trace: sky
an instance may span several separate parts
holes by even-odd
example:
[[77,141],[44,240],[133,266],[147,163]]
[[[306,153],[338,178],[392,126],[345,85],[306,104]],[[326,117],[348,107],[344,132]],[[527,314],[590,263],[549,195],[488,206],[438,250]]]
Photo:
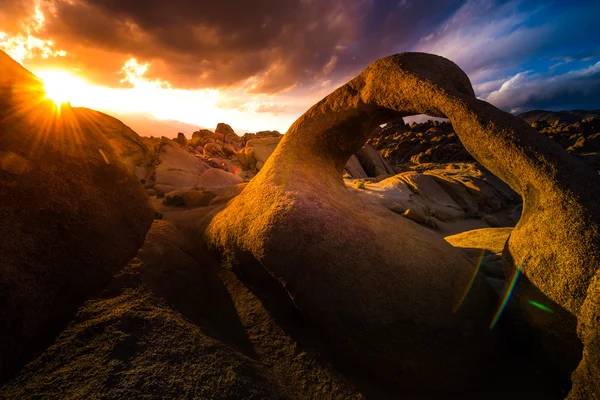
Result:
[[545,1],[455,0],[225,0],[213,1],[175,0],[0,0],[0,48],[47,82],[49,90],[62,100],[114,114],[133,127],[139,123],[141,135],[149,135],[148,120],[160,119],[165,132],[178,126],[215,127],[218,122],[227,122],[238,132],[268,130],[285,131],[308,108],[379,58],[406,51],[418,51],[441,55],[455,62],[468,74],[478,97],[514,114],[534,109],[600,109],[600,0]]

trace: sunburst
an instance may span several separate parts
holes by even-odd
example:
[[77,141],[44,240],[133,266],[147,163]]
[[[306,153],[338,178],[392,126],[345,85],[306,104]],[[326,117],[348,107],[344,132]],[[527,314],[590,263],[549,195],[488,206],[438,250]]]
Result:
[[86,89],[86,84],[79,78],[64,71],[58,70],[48,70],[44,71],[39,71],[35,74],[43,81],[46,98],[50,99],[59,106],[63,104],[72,102],[80,98],[84,93]]

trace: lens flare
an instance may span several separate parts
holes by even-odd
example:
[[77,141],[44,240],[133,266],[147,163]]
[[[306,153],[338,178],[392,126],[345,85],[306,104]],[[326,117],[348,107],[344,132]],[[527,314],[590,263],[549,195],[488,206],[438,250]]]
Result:
[[554,310],[542,304],[532,300],[529,300],[528,303],[542,310],[550,313],[554,313]]
[[484,248],[483,250],[478,263],[472,277],[463,294],[460,300],[452,312],[456,312],[463,303],[468,294],[471,289],[474,282],[480,270],[485,254],[486,250]]
[[522,270],[525,260],[527,256],[525,256],[522,260],[514,274],[510,284],[500,305],[493,319],[490,324],[490,330],[492,330],[495,326],[499,320],[507,305],[514,291],[517,282]]

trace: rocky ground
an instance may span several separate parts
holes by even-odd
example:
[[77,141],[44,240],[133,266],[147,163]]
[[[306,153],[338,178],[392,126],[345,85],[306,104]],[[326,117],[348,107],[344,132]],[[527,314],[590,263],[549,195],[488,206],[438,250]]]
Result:
[[[458,138],[450,122],[430,121],[421,124],[415,123],[408,125],[401,119],[397,119],[376,130],[368,142],[383,155],[386,160],[394,165],[431,163],[466,162],[475,162]],[[520,116],[533,127],[546,136],[555,141],[572,154],[595,169],[600,170],[600,112],[591,111],[587,112],[549,112],[531,111]]]
[[[523,306],[513,299],[491,331],[488,310],[495,310],[512,283],[502,253],[523,212],[523,198],[471,157],[449,123],[431,122],[407,125],[400,118],[375,129],[369,142],[355,146],[339,166],[314,154],[283,150],[278,145],[285,137],[274,130],[239,136],[227,124],[171,138],[142,138],[115,119],[95,111],[65,106],[61,114],[70,121],[55,126],[52,104],[31,101],[38,93],[31,88],[23,97],[0,96],[0,235],[8,240],[0,241],[0,398],[19,399],[213,398],[218,399],[453,399],[565,399],[571,387],[569,376],[581,360],[581,342],[557,354],[564,362],[557,367],[543,346],[532,345],[540,329],[553,331],[554,323],[533,329],[520,313]],[[532,126],[589,165],[598,168],[598,114],[533,112],[521,116]],[[0,94],[17,85],[38,88],[34,77],[0,52],[0,77]],[[574,400],[594,399],[594,340],[588,340],[588,367],[578,367]],[[588,304],[583,308],[592,322],[595,310]],[[575,334],[572,319],[563,322]]]

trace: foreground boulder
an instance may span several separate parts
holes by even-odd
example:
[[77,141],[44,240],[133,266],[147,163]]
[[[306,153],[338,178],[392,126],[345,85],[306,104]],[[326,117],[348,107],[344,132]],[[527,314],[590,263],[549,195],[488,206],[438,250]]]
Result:
[[193,248],[179,230],[166,221],[155,221],[140,252],[110,283],[99,295],[85,303],[73,321],[52,346],[20,372],[16,379],[0,390],[0,397],[7,399],[40,398],[56,399],[69,398],[161,398],[262,399],[280,397],[264,376],[264,367],[225,344],[208,336],[206,330],[211,331],[208,320],[222,310],[215,303],[214,281],[190,254],[194,253]]
[[[463,253],[423,227],[353,194],[345,187],[341,175],[347,160],[362,147],[373,128],[395,117],[424,113],[453,116],[458,100],[467,104],[477,102],[467,77],[456,65],[440,57],[422,54],[403,54],[379,60],[353,80],[318,103],[295,122],[260,172],[228,206],[212,220],[206,234],[209,243],[227,253],[230,263],[263,267],[282,284],[303,317],[308,320],[339,349],[380,376],[420,391],[460,392],[485,387],[494,373],[490,370],[504,366],[502,346],[490,335],[489,324],[495,312],[495,296],[480,276],[473,278],[474,266]],[[510,117],[483,102],[503,119]],[[456,126],[469,131],[459,120]],[[471,282],[471,288],[465,298],[464,292]]]
[[[0,245],[0,375],[3,379],[49,342],[85,297],[104,285],[113,274],[133,257],[141,245],[154,215],[147,202],[147,196],[129,162],[138,157],[122,144],[138,136],[121,123],[100,113],[64,105],[59,113],[54,104],[39,97],[36,102],[29,102],[27,108],[13,107],[8,103],[0,111]],[[11,68],[0,71],[5,76],[24,69],[1,52],[0,59]]]

